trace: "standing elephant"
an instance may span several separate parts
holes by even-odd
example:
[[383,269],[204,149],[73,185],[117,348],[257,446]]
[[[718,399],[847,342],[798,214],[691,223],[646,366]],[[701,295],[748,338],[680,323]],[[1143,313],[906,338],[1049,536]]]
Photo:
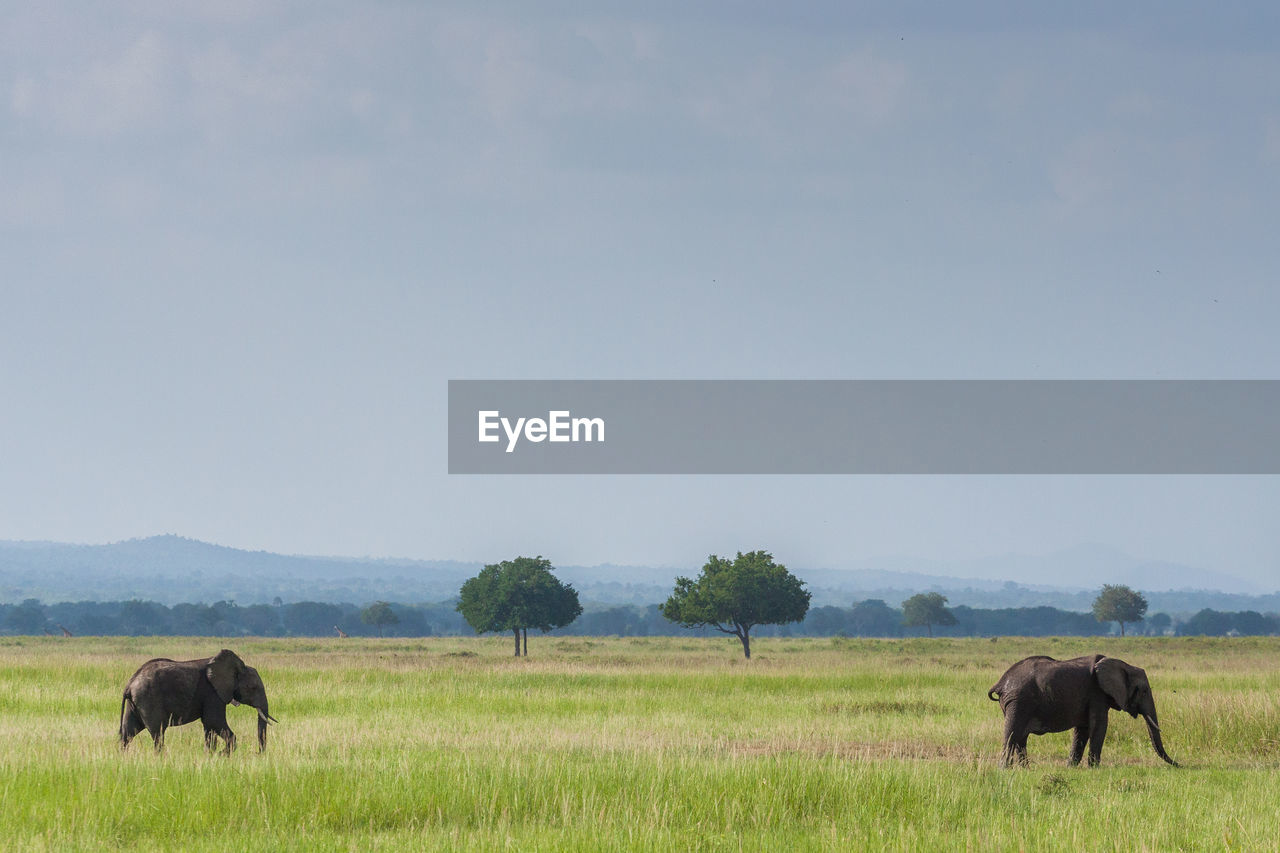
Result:
[[989,699],[999,701],[1005,720],[1003,736],[1002,767],[1015,761],[1025,764],[1028,735],[1073,730],[1070,754],[1071,765],[1079,765],[1087,742],[1089,749],[1088,766],[1098,765],[1107,727],[1109,710],[1113,709],[1144,717],[1154,752],[1167,763],[1177,766],[1164,750],[1153,697],[1145,671],[1118,659],[1096,654],[1063,661],[1044,656],[1028,657],[1012,665],[988,692]]
[[258,711],[258,739],[261,750],[265,749],[267,723],[277,721],[268,713],[268,702],[264,686],[256,669],[248,666],[232,651],[224,649],[212,658],[183,661],[160,658],[143,663],[124,688],[121,708],[120,733],[122,750],[144,728],[151,734],[156,751],[162,750],[165,730],[170,726],[183,725],[200,719],[204,726],[206,747],[214,750],[217,736],[225,739],[227,755],[235,748],[236,738],[226,721],[226,708],[229,703],[250,705]]

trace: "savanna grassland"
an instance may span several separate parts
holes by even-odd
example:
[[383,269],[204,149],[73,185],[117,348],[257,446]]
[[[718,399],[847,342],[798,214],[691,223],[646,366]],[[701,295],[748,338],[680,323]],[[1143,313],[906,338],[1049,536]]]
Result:
[[[358,850],[731,850],[834,849],[1131,850],[1280,849],[1280,639],[1074,639],[927,640],[759,639],[748,662],[735,640],[530,638],[531,658],[512,658],[507,637],[406,640],[236,640],[185,638],[4,638],[0,642],[0,846],[5,849]],[[1031,738],[1029,769],[998,770],[1001,712],[984,693],[1010,663],[1031,653],[1067,658],[1097,650],[1148,669],[1169,753],[1185,766],[1170,769],[1151,753],[1142,723],[1114,711],[1100,769],[1067,768],[1068,733]],[[122,755],[117,734],[121,689],[133,670],[149,657],[201,658],[231,647],[261,672],[275,717],[266,753],[257,753],[252,709],[228,709],[241,746],[230,758],[205,753],[199,723],[170,730],[164,754],[156,755],[145,733]]]

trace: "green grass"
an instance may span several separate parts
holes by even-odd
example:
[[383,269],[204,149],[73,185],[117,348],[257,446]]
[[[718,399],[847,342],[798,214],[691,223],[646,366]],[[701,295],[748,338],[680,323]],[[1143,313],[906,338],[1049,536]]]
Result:
[[[1280,639],[756,640],[751,662],[728,640],[533,638],[530,659],[512,659],[505,638],[397,640],[225,640],[189,638],[9,638],[0,640],[0,843],[3,849],[364,850],[395,849],[654,850],[902,849],[1089,850],[1276,849],[1275,818],[1280,809]],[[1010,663],[1030,653],[1067,657],[1101,650],[1148,669],[1169,750],[1185,767],[1169,769],[1152,754],[1141,723],[1114,712],[1100,769],[1067,768],[1067,734],[1031,738],[1031,768],[999,771],[1000,712],[984,693]],[[155,755],[145,734],[123,755],[116,736],[121,687],[138,664],[151,657],[199,658],[228,645],[262,673],[277,724],[265,754],[257,754],[251,709],[228,710],[242,746],[229,758],[205,753],[199,724],[169,730],[165,754]]]

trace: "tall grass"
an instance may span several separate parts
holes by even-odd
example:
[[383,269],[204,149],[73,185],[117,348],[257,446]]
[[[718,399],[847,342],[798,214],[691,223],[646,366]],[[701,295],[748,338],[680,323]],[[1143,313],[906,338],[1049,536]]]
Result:
[[[611,849],[1275,849],[1274,816],[1280,812],[1280,639],[758,640],[749,662],[728,641],[675,639],[531,638],[531,658],[515,659],[502,638],[419,640],[244,640],[230,645],[263,675],[275,717],[266,753],[256,753],[251,709],[228,709],[242,745],[230,758],[205,753],[199,724],[169,730],[164,754],[155,754],[145,733],[123,754],[116,735],[121,688],[136,666],[152,656],[191,658],[211,655],[230,641],[193,638],[0,639],[0,845],[7,849],[457,849],[588,850]],[[1102,650],[1148,669],[1169,751],[1185,768],[1169,769],[1153,755],[1140,722],[1114,712],[1100,769],[1067,768],[1067,734],[1032,738],[1030,769],[997,770],[1001,717],[984,692],[1010,663],[1033,652],[1065,657]]]

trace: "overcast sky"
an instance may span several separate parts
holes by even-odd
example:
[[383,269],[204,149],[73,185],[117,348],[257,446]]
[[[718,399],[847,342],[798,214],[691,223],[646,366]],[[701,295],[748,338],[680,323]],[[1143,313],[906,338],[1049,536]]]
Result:
[[49,2],[0,11],[0,539],[104,542],[163,533],[276,552],[482,560],[540,553],[561,564],[701,565],[707,554],[766,547],[790,567],[834,567],[883,554],[955,559],[1106,543],[1142,559],[1178,560],[1280,587],[1280,482],[1271,477],[451,477],[446,472],[446,381],[451,378],[1279,378],[1280,14],[1273,3],[984,4],[711,2],[569,3]]

